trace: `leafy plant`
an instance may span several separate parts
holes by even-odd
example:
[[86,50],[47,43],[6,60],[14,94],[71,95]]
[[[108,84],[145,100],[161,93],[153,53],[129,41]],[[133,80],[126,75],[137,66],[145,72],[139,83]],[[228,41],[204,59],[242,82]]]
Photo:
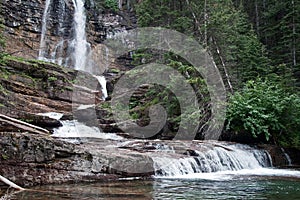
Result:
[[110,9],[116,11],[118,10],[118,4],[117,0],[105,0],[105,2],[104,7],[108,9]]
[[268,141],[272,138],[274,142],[286,146],[300,146],[299,134],[300,126],[300,98],[298,95],[287,92],[283,89],[281,85],[268,80],[259,79],[248,81],[240,92],[236,92],[230,99],[227,112],[227,129],[238,133],[245,132],[250,132],[254,138],[264,134],[265,139]]
[[50,76],[49,78],[48,76],[48,81],[53,81],[51,82],[56,81],[58,80],[57,77]]

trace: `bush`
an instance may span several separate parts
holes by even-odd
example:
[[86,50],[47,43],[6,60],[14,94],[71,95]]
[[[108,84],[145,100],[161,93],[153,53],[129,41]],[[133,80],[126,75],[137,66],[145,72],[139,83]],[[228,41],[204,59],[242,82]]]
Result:
[[105,8],[110,9],[114,11],[117,11],[118,9],[118,4],[117,0],[105,0],[105,5],[104,3]]
[[297,94],[293,94],[285,91],[281,85],[269,80],[264,80],[258,79],[255,81],[248,81],[242,91],[236,93],[230,98],[227,113],[227,130],[233,131],[239,133],[250,132],[254,138],[263,135],[268,142],[272,137],[273,142],[283,146],[300,147],[300,98]]

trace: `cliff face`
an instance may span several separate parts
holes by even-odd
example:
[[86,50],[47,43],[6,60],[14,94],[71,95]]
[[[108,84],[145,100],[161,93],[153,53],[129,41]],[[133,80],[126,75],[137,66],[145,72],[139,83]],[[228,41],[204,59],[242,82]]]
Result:
[[[60,124],[46,117],[38,115],[39,113],[54,112],[58,112],[64,114],[65,117],[72,117],[72,108],[78,104],[92,104],[102,102],[102,96],[101,87],[96,78],[86,72],[78,71],[53,64],[34,60],[26,60],[8,56],[9,57],[4,57],[0,66],[0,113],[8,116],[27,121],[27,122],[47,128],[59,126]],[[0,131],[8,131],[7,125],[0,124]],[[74,94],[80,94],[74,100]],[[81,80],[90,80],[87,82],[81,82]],[[81,84],[79,86],[75,84]]]
[[[46,3],[46,0],[26,0],[22,1],[16,0],[3,0],[1,4],[1,18],[3,18],[5,27],[4,34],[6,41],[6,51],[10,54],[17,56],[28,58],[37,58],[40,45],[41,36],[43,21],[43,16]],[[130,12],[124,11],[115,11],[105,8],[102,1],[97,0],[93,1],[89,0],[85,1],[86,25],[87,39],[93,49],[106,38],[108,34],[112,34],[135,26],[135,21]],[[49,55],[53,52],[59,42],[63,40],[65,41],[70,40],[74,37],[73,19],[74,11],[73,0],[54,0],[50,3],[47,20],[47,26],[46,37],[47,35],[46,51]]]

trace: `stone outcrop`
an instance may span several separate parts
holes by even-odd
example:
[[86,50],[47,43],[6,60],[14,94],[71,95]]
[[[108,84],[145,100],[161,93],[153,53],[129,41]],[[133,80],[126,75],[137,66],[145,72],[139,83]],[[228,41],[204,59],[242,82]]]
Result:
[[[199,156],[199,152],[204,154],[215,148],[223,149],[224,153],[233,151],[234,143],[211,141],[168,141],[126,140],[86,139],[79,139],[76,143],[72,143],[46,136],[26,133],[0,132],[0,174],[14,182],[22,186],[27,186],[41,184],[53,184],[70,182],[101,181],[115,180],[122,177],[138,177],[149,178],[160,169],[155,167],[155,159],[162,159],[166,158],[166,161],[186,159],[195,162],[195,158]],[[261,148],[268,150],[271,154],[274,166],[283,166],[280,160],[284,160],[284,156],[276,155],[272,155],[277,151],[278,147],[271,146],[261,146]],[[169,165],[173,163],[166,162],[165,165]],[[205,167],[200,169],[205,171]],[[280,159],[274,159],[275,156]]]
[[39,113],[56,112],[64,114],[65,118],[71,117],[73,109],[79,104],[96,104],[102,101],[102,96],[101,87],[96,78],[87,73],[70,69],[53,64],[32,60],[25,60],[13,57],[4,57],[2,65],[0,69],[0,82],[1,86],[0,91],[0,112],[8,116],[23,120],[30,123],[44,127],[44,128],[61,126],[57,120],[50,119],[49,117],[38,115]]

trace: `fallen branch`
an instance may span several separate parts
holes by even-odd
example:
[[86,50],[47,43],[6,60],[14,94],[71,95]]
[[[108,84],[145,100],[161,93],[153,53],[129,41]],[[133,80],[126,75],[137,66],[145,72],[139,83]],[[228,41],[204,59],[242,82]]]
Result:
[[17,185],[4,177],[0,175],[0,181],[4,182],[5,183],[11,187],[18,190],[25,190],[25,189]]
[[27,131],[34,133],[39,134],[47,135],[50,134],[48,130],[42,128],[25,122],[18,120],[14,118],[12,118],[2,114],[0,114],[0,122],[4,122],[21,129]]

